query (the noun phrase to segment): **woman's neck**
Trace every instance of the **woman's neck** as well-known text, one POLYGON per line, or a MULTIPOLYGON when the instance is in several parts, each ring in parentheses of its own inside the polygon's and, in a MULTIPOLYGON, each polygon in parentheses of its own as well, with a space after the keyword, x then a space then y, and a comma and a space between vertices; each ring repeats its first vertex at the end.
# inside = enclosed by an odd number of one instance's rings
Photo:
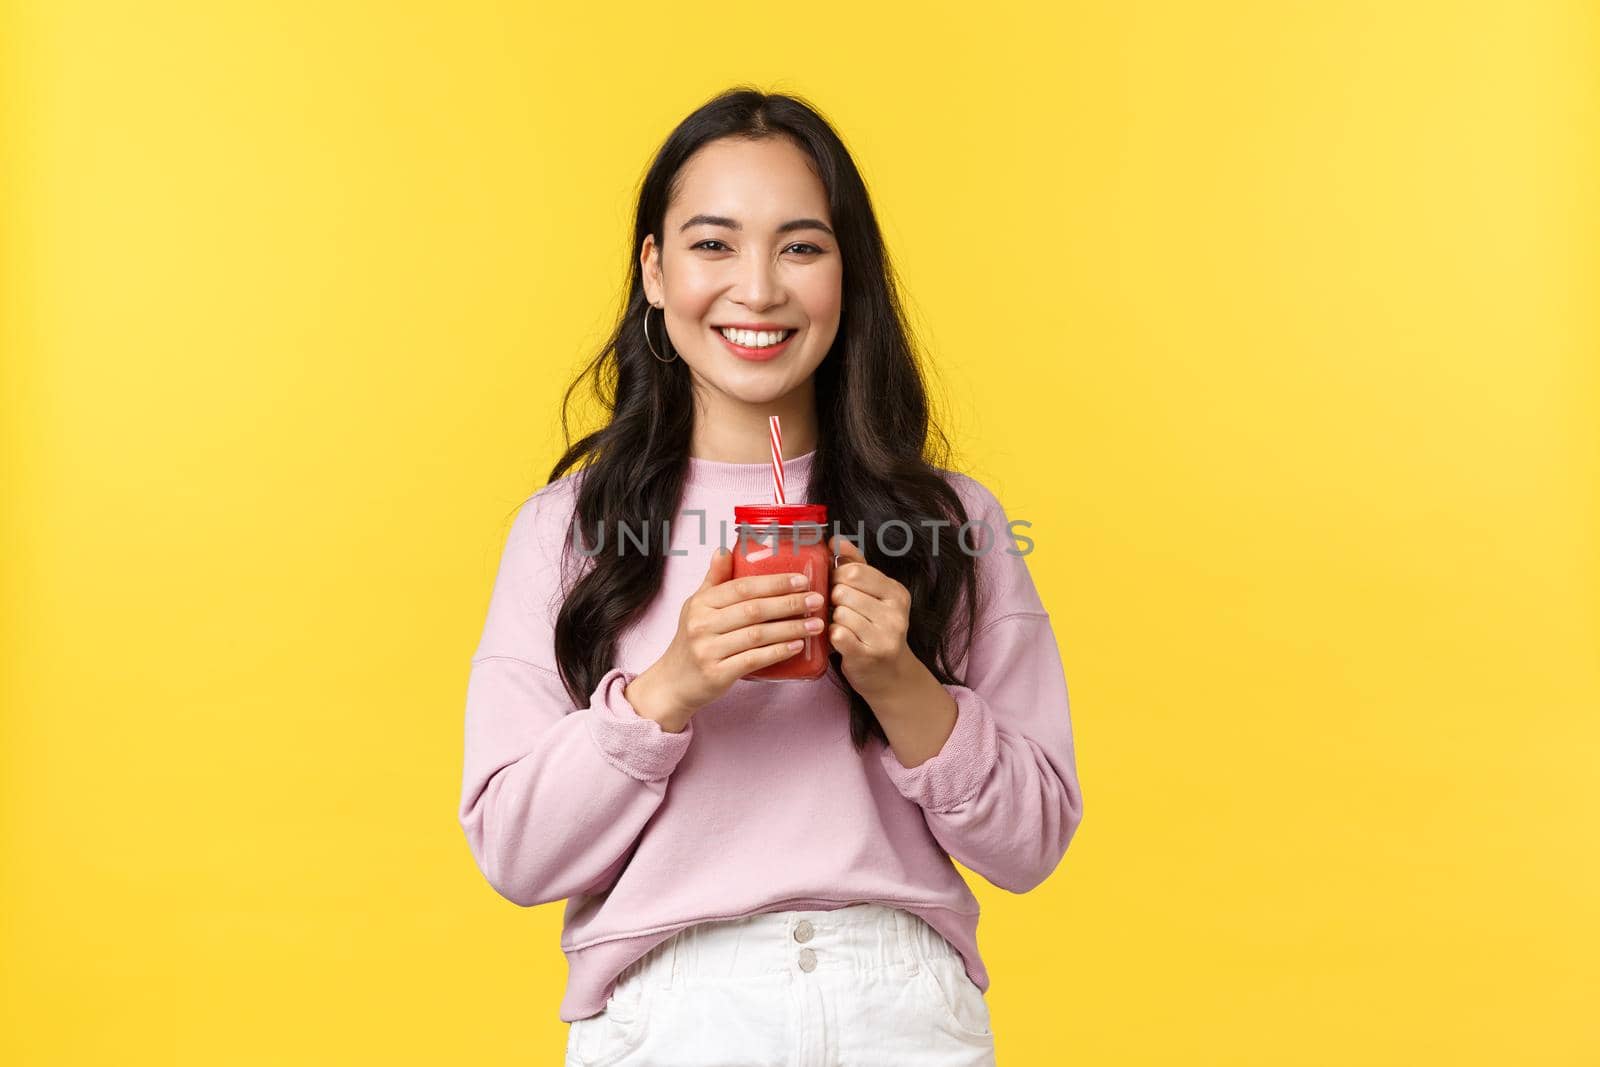
POLYGON ((696 458, 725 463, 757 463, 769 461, 771 454, 769 416, 779 416, 783 458, 787 459, 813 451, 817 446, 818 436, 815 409, 809 391, 796 390, 797 400, 803 398, 804 403, 789 403, 789 398, 759 406, 740 406, 738 410, 710 408, 698 411, 690 443, 690 455, 696 458))

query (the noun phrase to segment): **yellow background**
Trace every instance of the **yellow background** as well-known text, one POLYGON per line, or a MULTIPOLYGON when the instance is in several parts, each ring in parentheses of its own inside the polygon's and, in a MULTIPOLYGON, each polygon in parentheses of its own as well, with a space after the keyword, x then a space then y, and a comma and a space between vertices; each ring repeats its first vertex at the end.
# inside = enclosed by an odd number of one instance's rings
POLYGON ((0 1060, 10 1064, 559 1063, 560 904, 524 911, 497 896, 473 865, 457 822, 464 685, 509 515, 559 454, 559 391, 604 335, 624 274, 633 188, 658 141, 697 103, 739 81, 806 94, 838 125, 869 181, 966 467, 1034 526, 1031 561, 1067 663, 1087 816, 1061 870, 1020 898, 974 876, 1002 1064, 1574 1064, 1599 1062, 1600 531, 1596 292, 1600 32, 1592 4, 1519 2, 665 5, 86 3, 10 4, 3 28, 3 649, 0 1060))

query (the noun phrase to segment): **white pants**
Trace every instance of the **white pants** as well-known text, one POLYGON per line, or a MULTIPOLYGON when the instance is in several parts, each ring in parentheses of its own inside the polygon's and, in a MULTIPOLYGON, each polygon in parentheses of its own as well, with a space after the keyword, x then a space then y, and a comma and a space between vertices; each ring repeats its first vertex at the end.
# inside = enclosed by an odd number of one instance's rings
POLYGON ((771 912, 687 927, 623 971, 603 1013, 570 1024, 565 1067, 607 1067, 618 1064, 658 1067, 967 1067, 996 1063, 985 998, 965 973, 959 954, 923 920, 903 910, 863 902, 834 910, 771 912))

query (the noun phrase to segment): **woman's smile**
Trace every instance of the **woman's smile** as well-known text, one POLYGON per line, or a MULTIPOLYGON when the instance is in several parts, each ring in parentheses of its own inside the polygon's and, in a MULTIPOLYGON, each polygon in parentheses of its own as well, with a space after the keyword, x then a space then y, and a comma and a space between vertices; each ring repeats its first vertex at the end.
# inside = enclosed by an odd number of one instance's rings
POLYGON ((791 330, 781 334, 765 331, 745 331, 714 327, 713 332, 726 347, 737 356, 748 361, 759 362, 771 360, 786 350, 790 343, 799 331, 791 330), (730 334, 739 340, 730 339, 730 334))

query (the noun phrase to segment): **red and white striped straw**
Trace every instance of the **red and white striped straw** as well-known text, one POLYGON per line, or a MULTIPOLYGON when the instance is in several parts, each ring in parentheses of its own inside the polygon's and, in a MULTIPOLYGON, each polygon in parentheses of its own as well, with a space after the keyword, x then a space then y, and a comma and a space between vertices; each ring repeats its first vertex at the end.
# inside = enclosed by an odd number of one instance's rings
POLYGON ((774 415, 769 417, 770 440, 772 461, 773 483, 773 503, 777 505, 786 504, 781 444, 780 416, 774 415))

